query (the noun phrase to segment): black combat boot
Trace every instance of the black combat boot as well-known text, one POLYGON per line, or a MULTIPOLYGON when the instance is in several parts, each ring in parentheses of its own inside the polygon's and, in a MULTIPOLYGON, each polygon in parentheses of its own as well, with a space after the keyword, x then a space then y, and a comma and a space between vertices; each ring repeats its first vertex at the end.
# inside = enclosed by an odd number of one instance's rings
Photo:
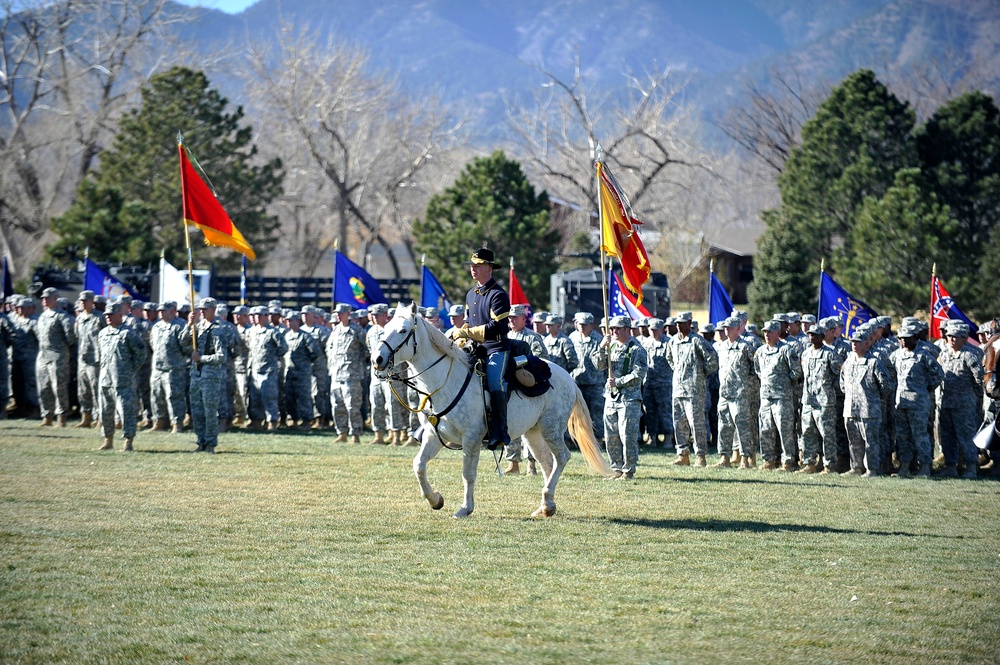
POLYGON ((510 441, 507 429, 507 404, 505 391, 490 391, 491 405, 491 412, 489 441, 487 447, 491 451, 503 446, 509 445, 510 441))

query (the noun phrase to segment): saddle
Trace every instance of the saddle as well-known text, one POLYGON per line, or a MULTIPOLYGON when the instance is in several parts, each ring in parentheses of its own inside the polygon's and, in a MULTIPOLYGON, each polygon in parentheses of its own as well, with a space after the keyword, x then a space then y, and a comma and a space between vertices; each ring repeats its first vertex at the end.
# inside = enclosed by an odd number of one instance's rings
MULTIPOLYGON (((550 389, 551 368, 545 361, 531 354, 529 345, 525 342, 518 340, 511 340, 508 362, 504 378, 508 385, 508 400, 510 390, 514 389, 528 397, 536 397, 542 395, 550 389)), ((486 390, 485 377, 485 357, 478 352, 474 354, 476 364, 475 369, 482 379, 484 390, 486 390)))

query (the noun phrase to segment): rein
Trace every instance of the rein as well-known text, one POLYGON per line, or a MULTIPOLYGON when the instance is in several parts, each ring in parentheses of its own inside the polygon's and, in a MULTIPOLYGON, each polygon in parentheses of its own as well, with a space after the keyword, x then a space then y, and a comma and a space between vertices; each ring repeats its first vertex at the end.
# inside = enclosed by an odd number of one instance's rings
MULTIPOLYGON (((453 356, 442 353, 435 361, 419 372, 409 376, 393 373, 388 375, 391 391, 401 406, 412 413, 419 413, 424 411, 429 403, 433 409, 432 397, 447 385, 455 360, 453 356), (423 391, 414 384, 413 380, 427 372, 446 358, 450 358, 448 372, 441 386, 430 392, 423 391), (410 407, 408 403, 397 391, 395 387, 396 381, 412 389, 424 397, 416 409, 410 407)), ((428 414, 428 422, 434 427, 436 435, 444 447, 454 450, 460 450, 461 446, 453 447, 444 442, 437 430, 439 421, 456 407, 467 390, 475 370, 471 365, 467 371, 465 380, 453 399, 441 412, 428 414)), ((415 336, 416 322, 411 329, 400 343, 394 349, 383 339, 380 343, 385 344, 389 351, 388 362, 391 366, 395 364, 394 355, 413 337, 414 355, 416 355, 417 345, 415 336)))

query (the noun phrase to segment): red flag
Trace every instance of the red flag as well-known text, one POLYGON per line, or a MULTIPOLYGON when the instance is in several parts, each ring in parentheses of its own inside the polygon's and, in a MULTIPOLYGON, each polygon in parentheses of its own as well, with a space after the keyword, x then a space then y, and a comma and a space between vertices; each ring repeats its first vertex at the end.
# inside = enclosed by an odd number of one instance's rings
POLYGON ((513 305, 520 304, 531 306, 526 296, 515 275, 514 269, 512 266, 509 273, 510 281, 509 295, 510 303, 513 305))
POLYGON ((193 225, 202 231, 206 244, 233 249, 251 260, 255 260, 255 252, 232 222, 221 204, 208 186, 196 172, 189 161, 185 147, 179 143, 180 166, 183 208, 183 220, 185 224, 193 225))
POLYGON ((942 338, 941 328, 942 324, 950 319, 959 319, 970 327, 969 343, 980 346, 975 333, 979 327, 961 311, 936 275, 932 274, 929 334, 930 339, 937 339, 942 338))
POLYGON ((629 213, 628 203, 613 176, 603 168, 603 163, 597 162, 601 207, 602 240, 601 249, 608 255, 619 259, 626 288, 637 295, 637 303, 641 305, 643 298, 642 287, 649 279, 651 271, 646 251, 637 233, 636 226, 642 223, 629 213))

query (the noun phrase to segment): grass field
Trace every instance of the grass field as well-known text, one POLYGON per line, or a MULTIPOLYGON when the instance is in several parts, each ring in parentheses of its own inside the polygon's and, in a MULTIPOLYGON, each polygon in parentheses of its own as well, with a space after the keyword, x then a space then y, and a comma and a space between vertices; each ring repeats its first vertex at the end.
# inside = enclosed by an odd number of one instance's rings
POLYGON ((604 482, 575 454, 558 488, 559 513, 548 521, 528 518, 540 500, 540 477, 497 478, 489 452, 482 457, 475 516, 463 522, 450 518, 461 497, 460 453, 445 450, 430 469, 431 480, 447 499, 445 509, 434 513, 420 496, 410 467, 414 449, 333 444, 330 434, 223 434, 218 455, 187 454, 194 436, 140 432, 134 454, 97 453, 98 431, 37 429, 29 422, 1 421, 0 431, 0 660, 7 662, 641 663, 996 663, 1000 658, 1000 533, 1000 483, 990 481, 864 479, 670 467, 668 454, 644 451, 635 483, 604 482))

